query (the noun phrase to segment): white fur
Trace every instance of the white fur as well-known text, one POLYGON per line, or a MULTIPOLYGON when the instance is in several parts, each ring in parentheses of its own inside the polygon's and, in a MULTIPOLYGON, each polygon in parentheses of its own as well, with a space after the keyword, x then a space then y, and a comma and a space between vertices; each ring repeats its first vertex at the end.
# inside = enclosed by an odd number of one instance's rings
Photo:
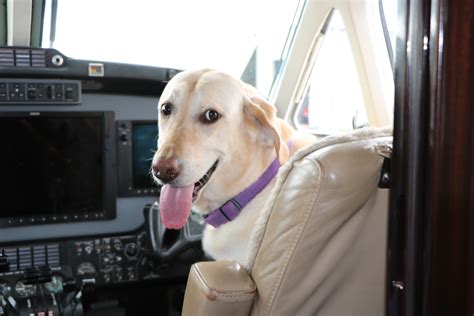
POLYGON ((276 176, 273 181, 252 200, 241 212, 238 217, 231 222, 221 226, 217 229, 209 225, 206 225, 203 237, 203 247, 206 252, 214 258, 218 258, 221 260, 236 260, 245 264, 254 223, 256 223, 263 205, 264 205, 275 183, 276 176))

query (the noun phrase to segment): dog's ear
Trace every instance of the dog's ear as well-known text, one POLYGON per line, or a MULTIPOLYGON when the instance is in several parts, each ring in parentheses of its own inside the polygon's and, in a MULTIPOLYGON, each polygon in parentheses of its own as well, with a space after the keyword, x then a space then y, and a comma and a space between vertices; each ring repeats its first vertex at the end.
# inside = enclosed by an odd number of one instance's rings
POLYGON ((244 97, 244 112, 246 116, 252 120, 255 120, 258 129, 263 129, 264 135, 268 135, 273 143, 278 158, 281 164, 287 161, 289 156, 289 150, 287 145, 283 140, 277 128, 276 108, 261 97, 255 95, 251 97, 247 93, 244 97))

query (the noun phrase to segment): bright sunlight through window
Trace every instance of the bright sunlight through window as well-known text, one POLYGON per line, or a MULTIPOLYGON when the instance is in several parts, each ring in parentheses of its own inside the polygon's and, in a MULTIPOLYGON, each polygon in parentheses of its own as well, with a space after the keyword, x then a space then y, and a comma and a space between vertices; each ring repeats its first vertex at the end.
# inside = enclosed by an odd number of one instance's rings
POLYGON ((360 127, 367 124, 367 119, 362 92, 356 69, 353 55, 342 18, 338 11, 334 10, 324 38, 314 64, 305 95, 302 99, 297 112, 296 120, 300 128, 310 129, 318 134, 328 134, 351 131, 355 127, 360 127))
POLYGON ((179 69, 214 68, 228 72, 235 76, 240 77, 250 61, 255 63, 254 83, 263 95, 268 92, 276 72, 275 65, 277 65, 297 7, 298 0, 242 0, 236 1, 204 0, 200 1, 186 0, 58 0, 55 41, 50 45, 51 0, 47 0, 44 32, 42 47, 54 47, 69 57, 80 59, 117 62, 175 68, 179 69))

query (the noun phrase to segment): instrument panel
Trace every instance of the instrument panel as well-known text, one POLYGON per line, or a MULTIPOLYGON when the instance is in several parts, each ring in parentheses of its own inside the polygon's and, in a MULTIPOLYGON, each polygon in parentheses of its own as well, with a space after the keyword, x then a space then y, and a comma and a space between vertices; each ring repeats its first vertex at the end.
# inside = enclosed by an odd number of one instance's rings
MULTIPOLYGON (((51 206, 31 197, 23 199, 8 193, 8 183, 0 192, 11 198, 12 204, 3 203, 0 249, 0 315, 82 315, 82 303, 85 312, 96 298, 90 293, 124 289, 123 292, 115 292, 118 297, 134 287, 142 288, 148 284, 154 287, 164 282, 181 286, 188 274, 191 263, 204 257, 200 244, 187 249, 171 262, 150 251, 144 216, 140 216, 144 207, 156 201, 160 189, 147 178, 149 150, 156 147, 156 102, 166 83, 177 71, 169 69, 107 63, 107 75, 102 78, 90 78, 84 70, 90 64, 86 61, 73 60, 63 56, 64 62, 62 67, 37 67, 33 76, 27 68, 0 66, 4 74, 0 80, 0 116, 20 126, 15 130, 8 128, 2 133, 7 140, 23 134, 22 142, 12 141, 12 150, 7 151, 13 159, 3 166, 19 165, 18 169, 10 168, 12 181, 17 178, 14 173, 23 170, 23 160, 14 158, 28 156, 17 152, 24 148, 32 148, 31 143, 38 144, 36 152, 44 153, 45 159, 36 159, 35 179, 45 179, 44 185, 28 185, 20 190, 12 189, 16 193, 39 188, 46 190, 39 196, 51 198, 51 206), (81 161, 80 166, 94 166, 83 162, 88 158, 103 162, 97 164, 101 169, 108 168, 106 173, 91 169, 91 173, 101 176, 104 181, 95 178, 89 185, 99 184, 96 195, 109 203, 89 202, 98 211, 86 212, 90 205, 83 205, 87 199, 79 196, 73 208, 65 204, 65 197, 73 197, 84 193, 83 184, 72 189, 64 184, 72 179, 93 179, 74 166, 74 157, 81 161), (107 122, 94 129, 85 118, 92 113, 111 114, 107 122), (84 148, 91 149, 93 143, 88 139, 96 137, 97 151, 111 159, 100 159, 87 153, 84 148), (76 120, 84 122, 78 125, 91 131, 89 138, 84 130, 72 134, 71 127, 76 120), (77 177, 72 177, 63 172, 65 168, 74 171, 77 177), (82 148, 73 144, 73 140, 84 143, 82 148), (34 212, 27 212, 28 202, 34 208, 34 212), (119 181, 125 189, 117 188, 119 181), (51 122, 44 123, 47 116, 51 122), (56 125, 58 130, 49 130, 56 125), (72 151, 76 147, 80 154, 72 151), (125 150, 116 152, 118 147, 125 150)), ((60 52, 47 50, 45 56, 56 54, 60 52)))
POLYGON ((189 271, 189 263, 200 258, 203 254, 200 247, 192 248, 171 264, 149 255, 146 232, 142 229, 134 233, 122 235, 105 236, 47 243, 30 244, 4 248, 0 247, 0 251, 9 263, 1 265, 0 280, 0 296, 11 296, 15 298, 22 298, 36 295, 40 290, 36 284, 28 284, 25 280, 25 273, 28 268, 39 268, 46 265, 51 267, 52 276, 51 281, 45 283, 41 290, 45 293, 57 294, 62 293, 65 288, 73 284, 77 287, 87 284, 92 284, 96 286, 105 286, 123 284, 141 281, 186 277, 189 271))

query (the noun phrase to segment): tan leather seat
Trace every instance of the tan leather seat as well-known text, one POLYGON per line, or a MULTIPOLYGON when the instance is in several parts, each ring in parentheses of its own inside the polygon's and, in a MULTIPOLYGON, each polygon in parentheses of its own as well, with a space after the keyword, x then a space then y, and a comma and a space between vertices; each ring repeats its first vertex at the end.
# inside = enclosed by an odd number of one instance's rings
POLYGON ((384 315, 388 190, 377 188, 383 161, 380 150, 392 144, 391 129, 365 129, 343 136, 327 137, 313 145, 298 152, 280 171, 272 197, 266 204, 256 225, 247 262, 242 264, 227 261, 198 263, 192 267, 188 281, 182 315, 372 315, 384 315))

